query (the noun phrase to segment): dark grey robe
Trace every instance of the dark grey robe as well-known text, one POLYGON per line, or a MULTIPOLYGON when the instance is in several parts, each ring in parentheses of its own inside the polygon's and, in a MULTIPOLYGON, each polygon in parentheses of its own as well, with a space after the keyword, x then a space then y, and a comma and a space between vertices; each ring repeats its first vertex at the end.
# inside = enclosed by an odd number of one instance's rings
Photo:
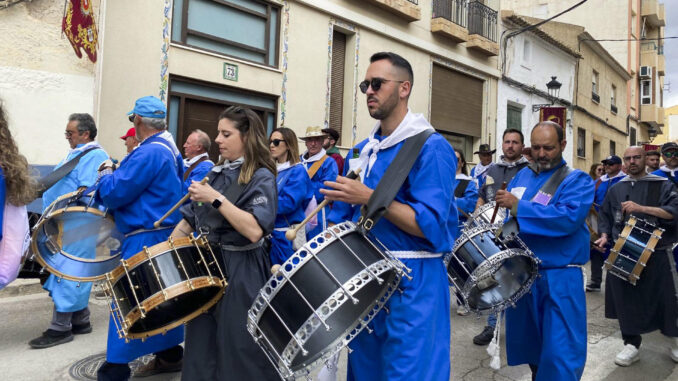
POLYGON ((665 179, 651 174, 637 180, 627 177, 611 187, 604 200, 599 215, 599 228, 601 233, 607 233, 613 243, 617 240, 629 217, 621 213, 621 203, 628 200, 646 206, 657 206, 672 214, 674 218, 669 220, 661 219, 640 213, 633 215, 666 229, 635 286, 609 273, 606 279, 605 302, 605 314, 607 318, 618 319, 622 333, 626 335, 634 335, 648 333, 658 329, 665 335, 678 338, 678 307, 673 274, 669 259, 671 245, 676 241, 676 219, 678 219, 678 195, 675 188, 665 179), (654 199, 657 204, 651 205, 654 199))

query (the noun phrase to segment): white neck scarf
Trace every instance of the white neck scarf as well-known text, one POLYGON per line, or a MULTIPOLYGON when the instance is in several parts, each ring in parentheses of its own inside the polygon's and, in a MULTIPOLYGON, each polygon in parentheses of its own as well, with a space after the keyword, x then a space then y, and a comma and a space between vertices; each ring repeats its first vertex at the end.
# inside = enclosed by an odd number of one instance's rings
POLYGON ((611 178, 606 174, 602 175, 600 179, 603 183, 604 182, 614 178, 626 176, 626 174, 622 171, 621 171, 611 178))
POLYGON ((191 159, 184 159, 184 165, 185 167, 189 167, 201 158, 204 157, 208 157, 208 153, 206 152, 202 154, 196 156, 191 159))
POLYGON ((291 167, 291 166, 289 161, 287 161, 283 163, 276 163, 277 167, 277 171, 280 172, 285 170, 291 167))
POLYGON ((676 172, 678 171, 678 167, 673 169, 669 169, 666 165, 662 165, 660 168, 661 171, 669 173, 674 177, 676 177, 676 172))
POLYGON ((474 177, 478 178, 479 177, 492 165, 492 163, 491 161, 488 165, 484 165, 481 163, 479 163, 475 166, 474 177))
POLYGON ((102 148, 97 141, 92 141, 90 142, 89 142, 80 147, 76 147, 76 148, 70 150, 69 153, 80 152, 82 152, 92 147, 101 148, 102 148))
POLYGON ((456 174, 455 178, 458 180, 473 180, 473 178, 469 176, 462 173, 458 173, 460 174, 456 174))
POLYGON ((372 168, 377 159, 377 156, 379 151, 396 145, 406 139, 429 129, 434 129, 422 114, 414 114, 409 110, 405 117, 396 129, 388 136, 380 141, 374 137, 381 126, 381 122, 379 120, 371 132, 367 143, 363 148, 358 159, 351 160, 350 166, 350 170, 355 170, 360 167, 364 174, 361 178, 362 180, 369 175, 372 168))
POLYGON ((220 172, 223 170, 237 169, 238 168, 244 163, 244 157, 239 157, 239 158, 233 161, 231 161, 225 160, 222 164, 217 166, 215 165, 212 169, 211 171, 216 172, 220 172))
POLYGON ((321 151, 316 154, 312 156, 311 156, 307 159, 303 158, 307 155, 308 151, 304 152, 301 157, 301 160, 304 165, 317 161, 325 155, 326 155, 326 150, 323 148, 321 151))

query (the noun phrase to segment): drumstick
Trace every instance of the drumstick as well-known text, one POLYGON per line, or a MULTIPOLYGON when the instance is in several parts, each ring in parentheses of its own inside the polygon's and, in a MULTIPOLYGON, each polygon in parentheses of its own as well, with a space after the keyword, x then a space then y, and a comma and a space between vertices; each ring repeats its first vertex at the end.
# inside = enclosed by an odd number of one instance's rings
MULTIPOLYGON (((190 195, 190 193, 188 193, 180 199, 175 205, 158 220, 154 222, 153 227, 158 228, 163 221, 167 218, 178 208, 185 202, 189 199, 190 195)), ((204 177, 200 182, 200 184, 204 184, 208 181, 208 177, 204 177)))
MULTIPOLYGON (((292 241, 296 238, 297 232, 314 216, 322 210, 322 208, 326 206, 330 201, 325 199, 300 223, 292 229, 288 230, 285 234, 286 240, 292 241)), ((361 171, 361 168, 357 168, 355 171, 351 171, 346 177, 352 179, 356 179, 361 171)))
MULTIPOLYGON (((493 224, 499 209, 499 207, 498 202, 495 206, 494 210, 490 223, 493 224)), ((501 188, 499 189, 504 190, 505 190, 507 186, 507 182, 503 182, 501 188)))

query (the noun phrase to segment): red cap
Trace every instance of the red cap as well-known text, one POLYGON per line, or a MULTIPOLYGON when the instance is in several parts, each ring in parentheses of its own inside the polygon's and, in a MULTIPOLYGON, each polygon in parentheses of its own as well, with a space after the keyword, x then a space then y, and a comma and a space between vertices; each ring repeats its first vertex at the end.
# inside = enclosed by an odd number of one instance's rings
POLYGON ((126 138, 131 137, 132 137, 136 136, 135 129, 134 127, 133 127, 129 129, 125 135, 120 137, 122 140, 126 140, 126 138))

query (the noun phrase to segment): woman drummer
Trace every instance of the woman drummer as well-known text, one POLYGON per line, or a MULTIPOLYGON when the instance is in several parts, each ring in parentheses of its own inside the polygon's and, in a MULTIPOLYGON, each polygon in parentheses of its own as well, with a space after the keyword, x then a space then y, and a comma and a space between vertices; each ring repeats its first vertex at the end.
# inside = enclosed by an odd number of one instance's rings
POLYGON ((271 154, 277 165, 277 189, 278 195, 277 214, 275 222, 275 229, 272 234, 271 260, 273 264, 281 264, 285 261, 300 247, 305 243, 305 231, 301 230, 297 233, 294 243, 285 238, 285 232, 296 224, 300 223, 304 218, 304 207, 308 204, 312 189, 312 185, 306 169, 299 159, 297 137, 293 130, 285 127, 280 127, 272 132, 269 139, 269 147, 271 154))
POLYGON ((473 212, 479 196, 478 188, 472 177, 469 176, 467 170, 467 163, 463 151, 455 149, 455 153, 458 165, 457 164, 456 174, 457 186, 455 190, 455 199, 458 209, 460 210, 459 223, 461 226, 467 220, 467 216, 471 215, 473 212))
POLYGON ((183 218, 172 233, 174 237, 186 236, 194 232, 206 234, 218 258, 228 282, 223 298, 212 309, 189 322, 186 326, 184 363, 182 371, 182 380, 217 380, 234 378, 252 380, 274 380, 279 378, 275 370, 245 328, 248 310, 257 294, 269 277, 271 264, 265 238, 273 229, 276 212, 275 174, 276 169, 267 147, 265 132, 262 122, 252 110, 233 105, 219 115, 218 132, 216 139, 222 159, 209 173, 209 180, 205 185, 194 181, 188 189, 192 202, 181 209, 183 218))

